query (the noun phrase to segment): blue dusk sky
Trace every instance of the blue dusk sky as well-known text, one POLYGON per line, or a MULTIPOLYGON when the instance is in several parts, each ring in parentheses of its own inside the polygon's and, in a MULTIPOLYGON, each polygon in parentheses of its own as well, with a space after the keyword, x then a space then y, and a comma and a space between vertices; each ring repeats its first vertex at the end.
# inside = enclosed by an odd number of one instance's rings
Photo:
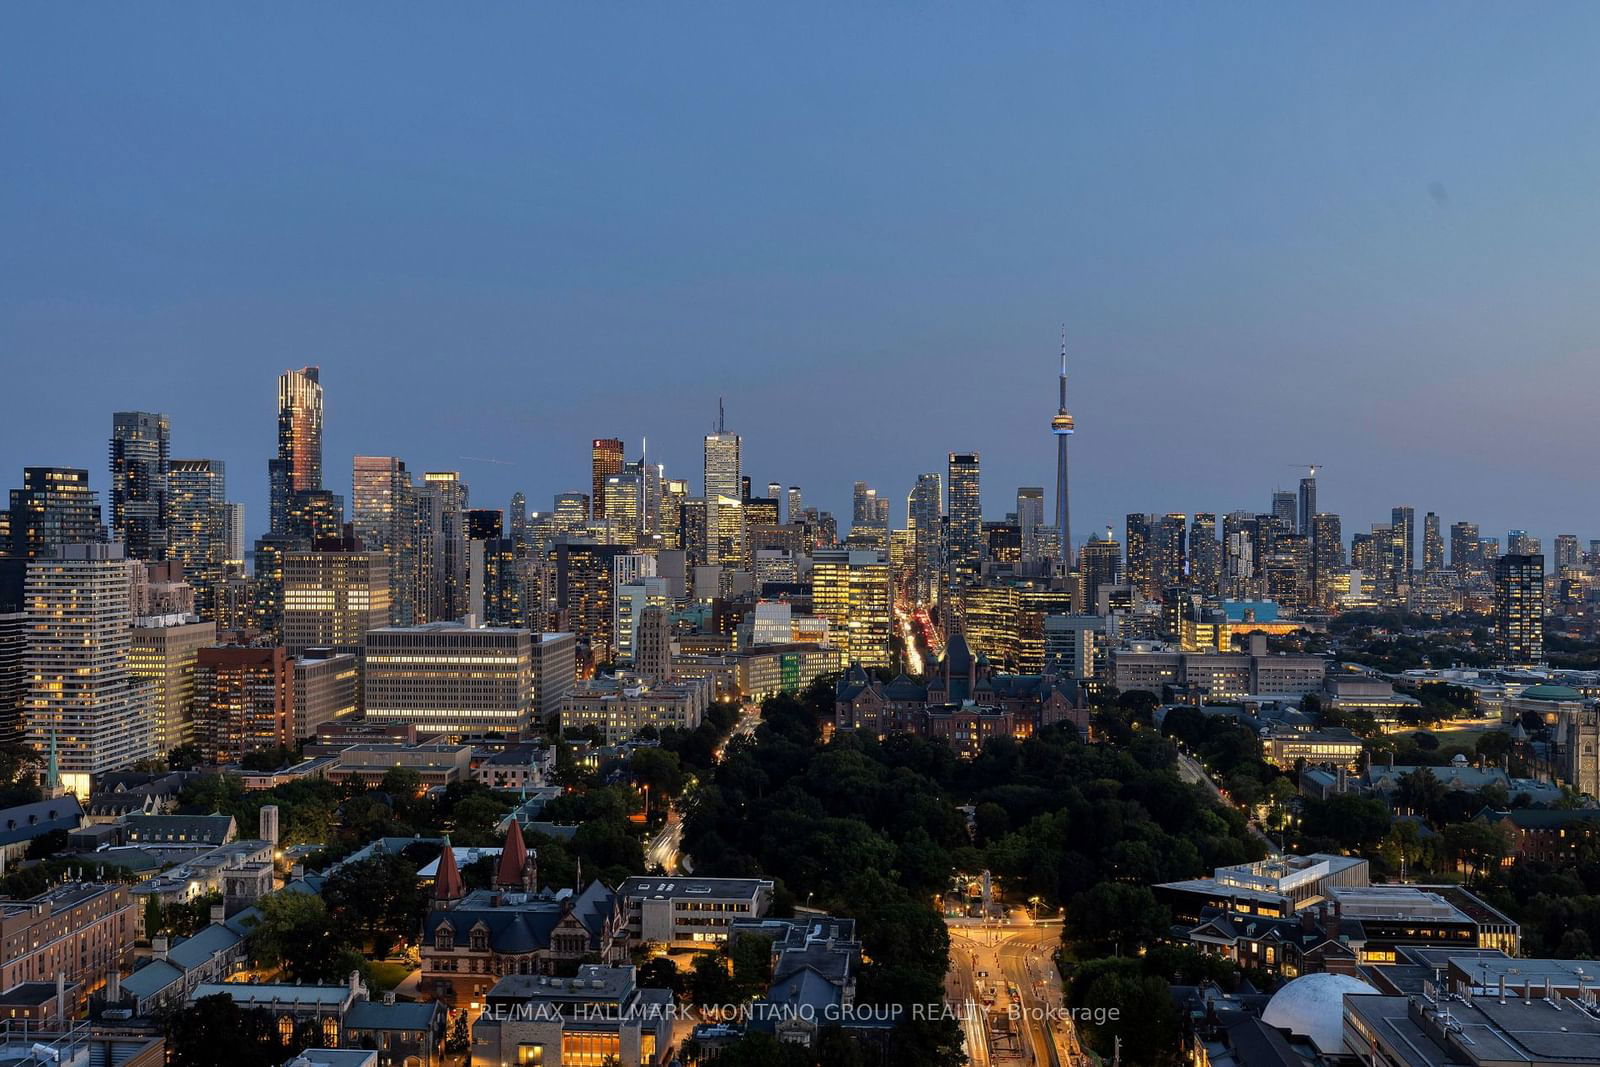
POLYGON ((986 513, 1004 515, 1018 485, 1052 486, 1057 331, 1067 324, 1075 416, 1073 511, 1078 538, 1132 510, 1262 510, 1307 460, 1322 463, 1321 506, 1344 515, 1347 536, 1404 503, 1502 535, 1509 526, 1600 537, 1600 499, 1591 490, 1600 327, 1600 6, 1592 3, 773 4, 8 4, 0 14, 0 371, 0 486, 18 485, 23 464, 87 465, 103 491, 111 411, 142 408, 171 415, 174 456, 222 457, 254 538, 265 526, 266 462, 274 447, 274 379, 283 368, 320 363, 327 394, 326 483, 348 494, 352 453, 400 454, 413 469, 461 469, 479 506, 502 507, 518 487, 542 510, 556 491, 586 487, 589 438, 618 435, 700 485, 700 446, 723 395, 754 481, 802 485, 808 501, 847 517, 854 479, 889 493, 898 525, 911 482, 955 449, 981 451, 986 513))

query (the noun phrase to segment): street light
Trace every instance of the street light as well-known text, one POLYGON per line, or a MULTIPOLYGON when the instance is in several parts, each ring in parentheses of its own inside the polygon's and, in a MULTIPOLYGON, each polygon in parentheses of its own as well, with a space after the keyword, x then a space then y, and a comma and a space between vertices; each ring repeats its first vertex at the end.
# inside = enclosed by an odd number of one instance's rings
POLYGON ((1036 895, 1029 898, 1029 901, 1032 906, 1032 917, 1033 921, 1037 922, 1037 910, 1042 898, 1036 895))

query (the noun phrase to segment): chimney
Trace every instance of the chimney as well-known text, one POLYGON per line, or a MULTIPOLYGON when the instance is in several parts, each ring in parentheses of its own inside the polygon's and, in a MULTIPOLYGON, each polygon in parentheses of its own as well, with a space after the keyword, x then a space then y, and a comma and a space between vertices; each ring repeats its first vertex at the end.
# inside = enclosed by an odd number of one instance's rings
POLYGON ((105 1000, 108 1005, 113 1005, 121 1002, 122 998, 121 975, 118 967, 114 966, 108 971, 105 988, 105 1000))
POLYGON ((1263 657, 1267 655, 1267 638, 1266 634, 1257 632, 1249 635, 1249 654, 1253 657, 1263 657))
POLYGON ((152 958, 155 960, 166 960, 168 956, 169 946, 169 939, 165 936, 153 937, 151 944, 152 948, 152 958))
POLYGON ((66 994, 66 974, 64 970, 56 972, 56 1007, 57 1019, 64 1022, 68 1018, 66 994))
POLYGON ((295 863, 291 869, 291 880, 297 881, 303 879, 305 875, 304 863, 295 863))
POLYGON ((391 989, 383 994, 383 1003, 386 1005, 394 1005, 396 1002, 396 993, 391 989))
POLYGON ((222 923, 226 917, 224 904, 214 904, 210 906, 210 921, 213 923, 222 923))

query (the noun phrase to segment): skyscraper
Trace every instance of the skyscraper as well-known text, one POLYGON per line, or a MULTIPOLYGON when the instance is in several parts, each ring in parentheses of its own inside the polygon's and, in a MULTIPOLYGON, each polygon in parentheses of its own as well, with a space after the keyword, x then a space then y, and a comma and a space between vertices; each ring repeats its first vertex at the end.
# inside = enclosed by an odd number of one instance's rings
POLYGON ((168 495, 169 523, 168 556, 182 565, 186 578, 195 589, 197 608, 204 617, 212 618, 217 586, 221 581, 229 555, 225 468, 223 461, 208 459, 173 459, 168 463, 168 495))
POLYGON ((1564 568, 1578 566, 1580 555, 1580 550, 1578 536, 1570 534, 1558 534, 1554 542, 1554 565, 1557 572, 1564 568))
POLYGON ((842 548, 816 550, 813 556, 813 601, 815 614, 829 620, 831 639, 841 645, 848 659, 867 667, 888 667, 892 665, 890 643, 892 620, 889 569, 885 556, 881 552, 842 548))
POLYGON ((607 478, 621 473, 624 460, 624 446, 622 440, 615 438, 593 439, 591 456, 592 486, 591 500, 593 509, 592 518, 597 521, 606 517, 604 487, 607 478))
POLYGON ((1214 596, 1219 590, 1221 574, 1221 546, 1218 540, 1216 517, 1214 513, 1196 513, 1192 520, 1189 539, 1191 578, 1196 591, 1214 596))
POLYGON ((1044 525, 1044 491, 1042 487, 1019 487, 1017 491, 1016 506, 1017 524, 1020 530, 1023 559, 1031 560, 1038 559, 1038 539, 1039 528, 1044 525))
POLYGON ((317 550, 287 553, 284 563, 283 645, 291 656, 297 656, 309 648, 324 647, 343 653, 359 653, 366 631, 390 624, 390 590, 388 557, 381 551, 356 551, 352 542, 338 543, 325 542, 317 550))
POLYGON ((127 558, 159 563, 166 559, 169 521, 168 472, 170 425, 165 415, 142 412, 114 412, 109 451, 111 487, 112 523, 116 538, 123 541, 127 558))
POLYGON ((1271 513, 1281 525, 1281 533, 1293 533, 1297 528, 1297 521, 1298 501, 1295 493, 1283 490, 1275 490, 1272 495, 1272 502, 1271 513))
POLYGON ((62 545, 53 558, 31 560, 27 567, 26 600, 29 622, 24 662, 30 685, 24 719, 26 742, 42 756, 53 749, 66 786, 86 800, 91 777, 156 755, 154 690, 152 684, 129 671, 131 627, 129 566, 118 544, 62 545))
POLYGON ((717 430, 704 438, 704 497, 706 501, 706 545, 709 563, 720 562, 719 547, 721 526, 717 514, 719 499, 730 499, 738 503, 742 498, 741 440, 738 434, 726 431, 724 409, 719 398, 717 430))
POLYGON ((1451 524, 1451 565, 1461 577, 1465 578, 1468 574, 1482 569, 1484 563, 1481 544, 1479 524, 1472 522, 1462 521, 1451 524))
POLYGON ((1411 574, 1415 568, 1415 511, 1413 507, 1405 506, 1398 506, 1391 509, 1391 528, 1395 554, 1393 562, 1394 581, 1396 585, 1408 582, 1411 574))
POLYGON ((1320 605, 1327 605, 1332 599, 1332 577, 1344 567, 1344 554, 1342 540, 1342 519, 1337 513, 1318 513, 1312 517, 1311 541, 1313 600, 1320 605))
POLYGON ((526 556, 529 550, 526 499, 524 492, 515 491, 510 500, 509 533, 518 557, 526 556))
POLYGON ((787 522, 794 523, 801 521, 804 512, 802 492, 800 486, 790 486, 787 491, 787 522))
POLYGON ((1075 430, 1074 418, 1067 410, 1067 388, 1065 330, 1063 329, 1061 348, 1061 366, 1059 378, 1059 411, 1052 419, 1052 432, 1057 444, 1057 467, 1055 521, 1058 533, 1058 559, 1070 568, 1073 558, 1070 519, 1068 461, 1068 440, 1075 430))
POLYGON ((1154 597, 1154 565, 1151 540, 1152 532, 1152 520, 1149 515, 1140 513, 1129 513, 1126 518, 1125 526, 1126 538, 1126 564, 1124 570, 1125 580, 1147 598, 1154 597))
POLYGON ((937 598, 942 550, 941 540, 942 526, 941 520, 942 506, 941 477, 936 471, 920 475, 907 500, 908 526, 913 536, 913 549, 914 599, 919 603, 931 603, 937 598))
POLYGON ((468 504, 468 486, 461 480, 458 471, 424 472, 423 484, 415 489, 418 519, 418 591, 416 616, 419 621, 457 620, 467 612, 467 539, 465 533, 465 514, 468 504))
POLYGON ((322 488, 323 391, 319 379, 319 367, 308 366, 296 371, 286 371, 278 379, 278 449, 276 458, 269 462, 270 504, 270 531, 276 534, 285 533, 293 495, 302 491, 322 488))
POLYGON ((192 719, 196 662, 199 651, 216 643, 217 629, 215 621, 191 621, 179 616, 159 616, 143 620, 131 630, 129 668, 131 673, 152 683, 156 750, 162 754, 193 739, 192 719))
POLYGON ((1496 558, 1494 574, 1494 601, 1496 634, 1499 654, 1505 664, 1519 666, 1537 665, 1543 658, 1542 631, 1544 613, 1543 600, 1544 558, 1540 555, 1508 554, 1496 558))
POLYGON ((10 555, 20 558, 35 558, 62 545, 105 542, 108 534, 102 524, 98 494, 89 487, 88 471, 83 469, 54 467, 26 467, 24 471, 22 488, 11 490, 9 515, 10 555))
POLYGON ((1313 521, 1317 513, 1317 499, 1316 466, 1311 464, 1308 468, 1308 476, 1300 480, 1298 496, 1298 515, 1297 532, 1309 536, 1313 536, 1313 521))
POLYGON ((418 578, 417 536, 418 526, 415 490, 404 462, 395 456, 358 456, 353 458, 351 524, 355 536, 366 550, 382 553, 387 558, 389 583, 390 621, 399 625, 411 625, 416 621, 418 578))
POLYGON ((951 452, 948 457, 948 497, 949 519, 946 542, 946 553, 952 584, 960 585, 976 579, 980 571, 983 539, 980 481, 980 454, 951 452))
POLYGON ((1170 513, 1158 518, 1152 532, 1152 542, 1154 567, 1155 595, 1160 596, 1167 588, 1185 585, 1187 575, 1186 535, 1188 516, 1181 513, 1170 513))
POLYGON ((1084 614, 1097 613, 1100 588, 1116 584, 1121 561, 1122 546, 1117 542, 1111 529, 1107 527, 1103 535, 1092 536, 1084 545, 1079 555, 1078 568, 1083 578, 1084 614))
POLYGON ((1425 574, 1432 574, 1444 569, 1444 546, 1439 515, 1430 511, 1425 514, 1423 533, 1423 570, 1425 574))

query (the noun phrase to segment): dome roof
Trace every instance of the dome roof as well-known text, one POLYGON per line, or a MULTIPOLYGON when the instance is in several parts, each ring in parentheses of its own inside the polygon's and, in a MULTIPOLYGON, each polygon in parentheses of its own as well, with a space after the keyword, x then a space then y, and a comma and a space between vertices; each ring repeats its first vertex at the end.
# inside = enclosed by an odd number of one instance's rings
POLYGON ((1567 686, 1551 684, 1537 684, 1525 688, 1519 696, 1524 699, 1555 701, 1579 701, 1583 699, 1581 694, 1577 690, 1567 686))
POLYGON ((1266 1024, 1310 1039, 1320 1052, 1332 1053, 1342 1049, 1343 1033, 1343 997, 1348 994, 1377 994, 1377 990, 1366 982, 1351 976, 1331 973, 1315 973, 1296 978, 1273 995, 1262 1015, 1262 1019, 1266 1024))

